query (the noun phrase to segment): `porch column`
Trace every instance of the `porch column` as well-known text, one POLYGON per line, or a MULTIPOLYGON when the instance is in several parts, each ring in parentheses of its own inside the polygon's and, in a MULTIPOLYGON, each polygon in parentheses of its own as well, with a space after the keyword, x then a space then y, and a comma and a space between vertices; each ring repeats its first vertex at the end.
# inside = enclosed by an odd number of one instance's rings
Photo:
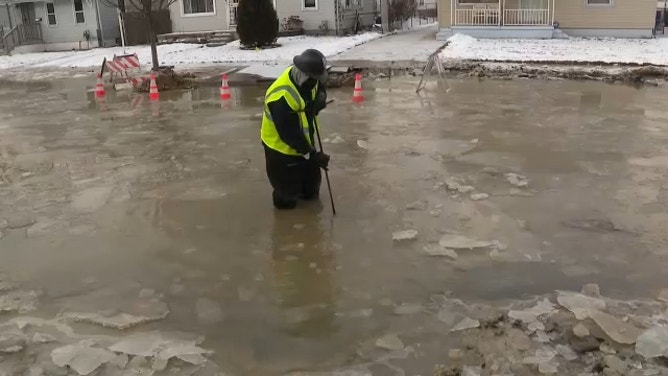
POLYGON ((502 19, 504 19, 503 22, 505 24, 505 19, 506 0, 503 0, 503 3, 499 2, 499 9, 498 22, 499 28, 501 27, 502 23, 502 19))
POLYGON ((551 26, 553 26, 555 21, 555 1, 557 0, 549 0, 552 4, 552 13, 551 17, 552 23, 551 21, 551 26))
POLYGON ((455 2, 458 0, 451 0, 451 27, 454 26, 455 14, 456 9, 455 4, 455 2))

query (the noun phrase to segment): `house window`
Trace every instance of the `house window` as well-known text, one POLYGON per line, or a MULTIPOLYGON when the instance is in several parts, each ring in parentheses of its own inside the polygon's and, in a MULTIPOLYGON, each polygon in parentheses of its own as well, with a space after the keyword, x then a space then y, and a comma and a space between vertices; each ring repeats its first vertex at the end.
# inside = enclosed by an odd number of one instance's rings
POLYGON ((55 12, 55 8, 54 3, 46 3, 47 22, 49 26, 53 26, 57 25, 57 22, 55 12))
POLYGON ((302 9, 305 10, 317 10, 318 8, 318 0, 302 0, 302 9))
POLYGON ((74 0, 74 7, 75 23, 78 24, 85 24, 85 14, 83 4, 83 0, 74 0))
POLYGON ((185 15, 210 14, 215 14, 214 4, 214 0, 183 0, 183 10, 185 15))
POLYGON ((613 0, 585 0, 586 5, 591 6, 612 6, 613 4, 613 0))

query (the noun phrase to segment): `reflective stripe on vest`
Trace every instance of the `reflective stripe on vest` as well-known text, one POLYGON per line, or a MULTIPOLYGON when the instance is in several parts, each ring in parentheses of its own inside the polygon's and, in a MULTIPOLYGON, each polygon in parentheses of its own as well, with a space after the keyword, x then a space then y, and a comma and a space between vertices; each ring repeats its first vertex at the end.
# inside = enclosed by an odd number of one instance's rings
MULTIPOLYGON (((297 156, 302 155, 288 145, 283 142, 280 138, 268 107, 269 103, 285 98, 290 107, 298 116, 300 120, 300 125, 308 144, 312 145, 309 128, 308 119, 305 112, 305 102, 292 82, 289 75, 292 66, 284 71, 278 79, 269 88, 265 97, 264 113, 263 116, 261 134, 262 141, 270 148, 284 154, 297 156)), ((314 98, 317 91, 317 85, 313 92, 314 98)))

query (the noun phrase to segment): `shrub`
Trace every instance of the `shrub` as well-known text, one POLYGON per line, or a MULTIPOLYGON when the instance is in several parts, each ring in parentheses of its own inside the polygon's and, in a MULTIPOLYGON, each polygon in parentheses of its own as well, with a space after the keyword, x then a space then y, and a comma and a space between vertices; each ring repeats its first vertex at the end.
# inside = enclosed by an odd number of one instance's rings
POLYGON ((240 0, 237 10, 237 32, 239 35, 241 45, 247 47, 260 47, 272 45, 276 42, 278 33, 279 23, 276 11, 273 6, 272 0, 240 0))

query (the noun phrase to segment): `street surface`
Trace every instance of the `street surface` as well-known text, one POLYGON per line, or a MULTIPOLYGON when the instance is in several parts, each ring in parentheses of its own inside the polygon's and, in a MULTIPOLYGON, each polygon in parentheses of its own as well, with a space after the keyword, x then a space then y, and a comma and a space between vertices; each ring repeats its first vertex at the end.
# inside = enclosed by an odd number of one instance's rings
POLYGON ((338 216, 332 217, 324 183, 321 204, 303 204, 294 212, 274 212, 259 137, 263 87, 234 88, 231 108, 222 108, 215 85, 184 92, 164 92, 158 105, 110 91, 104 108, 94 101, 90 77, 0 85, 0 375, 153 375, 318 375, 339 369, 338 375, 433 375, 436 364, 446 364, 441 375, 546 374, 572 375, 609 369, 619 375, 647 375, 668 372, 651 354, 668 352, 668 344, 639 334, 668 323, 666 303, 658 300, 668 266, 668 212, 666 208, 668 116, 665 110, 666 89, 560 81, 505 81, 451 80, 448 93, 432 84, 418 97, 415 78, 365 81, 365 103, 353 106, 351 87, 330 92, 335 101, 322 115, 321 121, 338 216))

